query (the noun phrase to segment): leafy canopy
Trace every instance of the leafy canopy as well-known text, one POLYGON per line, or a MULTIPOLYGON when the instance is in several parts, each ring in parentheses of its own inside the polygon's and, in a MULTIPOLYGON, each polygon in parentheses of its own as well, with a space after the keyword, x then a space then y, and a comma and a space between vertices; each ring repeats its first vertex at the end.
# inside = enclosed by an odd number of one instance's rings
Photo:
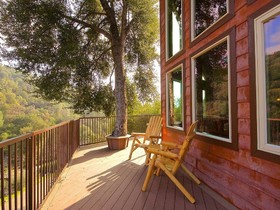
POLYGON ((112 83, 115 67, 112 52, 113 40, 123 42, 125 71, 127 80, 134 84, 136 88, 128 88, 129 96, 137 93, 142 102, 154 99, 156 93, 155 82, 156 77, 153 68, 153 61, 158 58, 155 48, 155 44, 158 39, 158 31, 157 0, 62 0, 8 0, 0 2, 0 31, 1 37, 5 42, 1 45, 2 56, 11 61, 11 65, 29 76, 28 79, 37 87, 37 91, 46 99, 50 100, 65 101, 71 103, 76 112, 81 113, 85 111, 103 111, 107 115, 114 113, 114 87, 112 83))

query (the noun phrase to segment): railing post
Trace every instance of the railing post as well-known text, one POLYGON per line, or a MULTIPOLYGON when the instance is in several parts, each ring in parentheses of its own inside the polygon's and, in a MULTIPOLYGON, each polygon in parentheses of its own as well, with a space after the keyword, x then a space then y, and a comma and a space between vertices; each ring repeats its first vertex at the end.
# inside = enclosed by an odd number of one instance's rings
POLYGON ((28 148, 28 155, 29 153, 28 160, 28 198, 28 209, 33 210, 35 210, 35 201, 34 197, 35 193, 35 141, 34 134, 32 134, 30 141, 29 139, 28 148))
POLYGON ((79 119, 75 121, 75 127, 76 135, 77 147, 81 146, 80 145, 80 119, 79 119))
POLYGON ((66 133, 67 137, 67 164, 69 162, 70 158, 70 146, 71 148, 70 141, 70 122, 68 122, 67 125, 67 129, 66 133))
POLYGON ((71 124, 70 128, 71 142, 72 147, 71 150, 71 156, 73 155, 76 150, 79 146, 79 118, 78 120, 74 120, 70 121, 70 126, 71 124))

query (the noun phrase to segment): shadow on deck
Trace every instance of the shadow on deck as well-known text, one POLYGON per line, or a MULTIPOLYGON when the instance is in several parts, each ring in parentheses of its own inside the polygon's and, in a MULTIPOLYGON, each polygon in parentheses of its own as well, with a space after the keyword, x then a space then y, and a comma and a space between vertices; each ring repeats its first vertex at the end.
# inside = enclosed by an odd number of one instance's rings
POLYGON ((163 174, 158 177, 153 177, 146 192, 142 192, 141 188, 148 168, 144 164, 145 159, 143 150, 139 149, 134 152, 132 161, 127 161, 130 147, 119 151, 109 150, 106 143, 100 144, 92 145, 80 147, 75 153, 72 160, 69 165, 63 172, 60 179, 44 204, 42 209, 56 210, 65 209, 73 210, 82 209, 86 210, 91 209, 97 210, 102 209, 106 210, 111 209, 128 209, 166 209, 170 210, 174 209, 178 210, 183 209, 210 209, 208 210, 237 209, 202 183, 199 187, 182 173, 178 173, 178 178, 180 181, 196 199, 196 204, 191 204, 167 177, 163 174))

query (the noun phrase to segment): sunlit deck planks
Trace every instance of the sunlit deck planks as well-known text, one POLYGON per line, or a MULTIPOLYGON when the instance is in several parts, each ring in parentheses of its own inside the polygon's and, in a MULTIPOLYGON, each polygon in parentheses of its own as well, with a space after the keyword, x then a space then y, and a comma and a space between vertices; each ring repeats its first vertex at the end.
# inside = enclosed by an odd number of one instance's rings
POLYGON ((69 165, 64 171, 59 182, 58 182, 42 208, 51 210, 70 209, 76 210, 81 209, 87 210, 88 209, 117 209, 148 209, 174 209, 178 210, 183 209, 207 209, 211 210, 236 209, 215 193, 210 190, 204 185, 198 186, 189 180, 190 179, 181 173, 178 174, 179 179, 187 188, 196 199, 196 203, 194 205, 190 203, 168 178, 164 174, 158 177, 152 178, 150 185, 154 187, 149 186, 147 192, 142 192, 141 189, 146 173, 147 168, 144 164, 145 159, 143 150, 139 149, 134 152, 132 160, 128 161, 130 147, 119 151, 109 150, 105 142, 97 145, 84 146, 78 149, 69 165))

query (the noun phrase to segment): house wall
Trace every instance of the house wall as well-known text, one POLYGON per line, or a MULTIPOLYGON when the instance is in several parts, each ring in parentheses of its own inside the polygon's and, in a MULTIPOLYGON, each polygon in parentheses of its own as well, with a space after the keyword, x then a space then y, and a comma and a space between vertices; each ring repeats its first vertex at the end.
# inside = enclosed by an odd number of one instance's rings
POLYGON ((191 91, 191 55, 199 49, 216 38, 222 31, 226 31, 231 29, 235 30, 235 66, 234 73, 236 77, 236 94, 237 120, 236 130, 232 131, 236 133, 237 143, 237 148, 231 148, 198 139, 193 141, 186 160, 188 167, 206 184, 241 209, 280 209, 280 162, 268 160, 252 155, 251 141, 255 141, 252 134, 251 121, 257 118, 251 114, 251 86, 252 80, 250 76, 252 70, 250 50, 252 37, 250 39, 250 16, 257 11, 270 4, 279 4, 280 1, 270 0, 234 0, 234 16, 207 36, 200 40, 195 44, 190 44, 190 5, 189 1, 183 1, 184 47, 180 53, 166 62, 166 50, 165 39, 166 35, 165 22, 165 0, 160 0, 161 56, 161 84, 162 98, 163 136, 164 141, 175 141, 179 142, 183 141, 186 131, 180 131, 166 127, 166 73, 175 66, 180 63, 184 63, 184 80, 185 128, 192 122, 192 115, 191 106, 192 102, 191 91))

